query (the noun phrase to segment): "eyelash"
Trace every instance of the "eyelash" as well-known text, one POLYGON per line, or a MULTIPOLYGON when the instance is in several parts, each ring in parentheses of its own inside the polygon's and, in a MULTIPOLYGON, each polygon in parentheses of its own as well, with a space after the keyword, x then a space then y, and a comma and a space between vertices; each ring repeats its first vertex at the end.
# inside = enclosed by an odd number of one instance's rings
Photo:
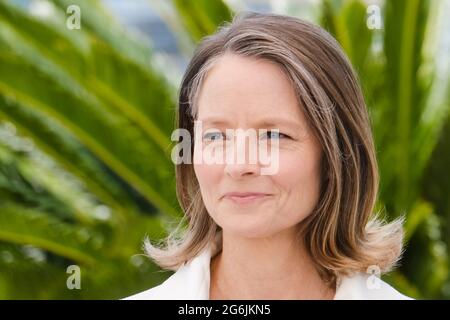
MULTIPOLYGON (((218 133, 223 135, 222 132, 209 132, 211 133, 206 133, 203 138, 206 139, 207 139, 207 137, 213 134, 217 134, 218 133)), ((290 136, 287 135, 281 132, 278 132, 278 133, 280 137, 280 139, 284 137, 290 139, 290 136)), ((266 133, 270 133, 275 132, 275 131, 268 130, 266 133)), ((216 141, 214 140, 209 140, 212 141, 216 141)))
MULTIPOLYGON (((278 132, 278 133, 281 139, 282 137, 283 136, 286 138, 291 138, 289 136, 281 132, 278 132)), ((272 131, 268 130, 267 133, 271 133, 276 131, 272 131)))
MULTIPOLYGON (((209 132, 211 133, 206 133, 203 138, 206 139, 208 139, 208 136, 215 134, 223 134, 220 132, 209 132)), ((209 140, 212 141, 214 140, 209 140)))

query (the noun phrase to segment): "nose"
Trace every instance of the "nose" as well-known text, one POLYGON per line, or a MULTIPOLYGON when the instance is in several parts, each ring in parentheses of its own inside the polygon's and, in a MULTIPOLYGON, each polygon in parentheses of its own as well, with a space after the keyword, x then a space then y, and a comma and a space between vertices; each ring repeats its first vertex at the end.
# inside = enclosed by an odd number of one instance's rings
POLYGON ((231 177, 232 178, 237 180, 241 179, 246 176, 255 176, 259 175, 259 166, 256 164, 250 164, 247 163, 243 164, 226 164, 224 169, 225 173, 231 177))
POLYGON ((232 144, 230 149, 226 150, 227 154, 231 157, 225 162, 224 172, 232 178, 235 179, 241 179, 247 176, 256 176, 260 174, 260 167, 258 158, 257 147, 251 147, 251 143, 246 143, 243 145, 238 143, 236 144, 232 144), (231 154, 228 154, 231 150, 231 154))

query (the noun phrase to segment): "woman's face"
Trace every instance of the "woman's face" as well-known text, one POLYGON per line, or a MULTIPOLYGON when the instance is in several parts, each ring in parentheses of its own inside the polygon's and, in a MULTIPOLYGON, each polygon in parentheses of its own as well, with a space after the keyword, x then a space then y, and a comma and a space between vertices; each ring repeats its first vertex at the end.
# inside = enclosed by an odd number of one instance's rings
MULTIPOLYGON (((297 101, 294 90, 290 82, 278 65, 268 61, 231 54, 227 54, 219 59, 206 76, 198 98, 198 106, 197 121, 201 121, 202 129, 199 140, 195 140, 194 155, 198 157, 204 150, 227 140, 237 141, 226 135, 226 129, 255 129, 257 143, 267 143, 268 149, 276 147, 270 151, 273 162, 276 152, 278 156, 278 169, 270 174, 261 174, 261 169, 267 165, 258 160, 251 163, 249 153, 255 150, 250 142, 245 143, 245 157, 243 163, 236 160, 219 163, 194 163, 194 170, 199 183, 202 197, 207 210, 215 222, 225 231, 247 237, 267 237, 295 226, 310 214, 318 200, 320 184, 320 173, 321 147, 308 127, 304 115, 297 101), (229 192, 243 193, 248 192, 264 193, 268 195, 254 198, 226 197, 229 192), (280 134, 262 133, 257 129, 278 129, 280 134)), ((231 149, 237 154, 239 145, 236 143, 231 149)))

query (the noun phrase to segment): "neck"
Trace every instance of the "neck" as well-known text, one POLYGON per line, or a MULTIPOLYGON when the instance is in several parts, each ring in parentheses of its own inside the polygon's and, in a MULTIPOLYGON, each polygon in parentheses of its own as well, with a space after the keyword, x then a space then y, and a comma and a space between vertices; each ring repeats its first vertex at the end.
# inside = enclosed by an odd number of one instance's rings
POLYGON ((222 231, 222 251, 211 260, 210 299, 332 299, 334 295, 334 289, 328 287, 320 277, 311 258, 305 249, 303 244, 296 235, 296 230, 293 228, 265 238, 249 238, 222 231))

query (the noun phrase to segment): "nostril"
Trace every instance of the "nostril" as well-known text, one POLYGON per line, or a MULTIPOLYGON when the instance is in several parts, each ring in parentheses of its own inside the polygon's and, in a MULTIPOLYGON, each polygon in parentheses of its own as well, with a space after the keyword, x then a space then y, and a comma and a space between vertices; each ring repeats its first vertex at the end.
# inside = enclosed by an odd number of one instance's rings
POLYGON ((224 172, 234 178, 239 178, 243 176, 254 175, 259 175, 260 173, 260 169, 258 165, 246 164, 226 164, 224 168, 224 172))

